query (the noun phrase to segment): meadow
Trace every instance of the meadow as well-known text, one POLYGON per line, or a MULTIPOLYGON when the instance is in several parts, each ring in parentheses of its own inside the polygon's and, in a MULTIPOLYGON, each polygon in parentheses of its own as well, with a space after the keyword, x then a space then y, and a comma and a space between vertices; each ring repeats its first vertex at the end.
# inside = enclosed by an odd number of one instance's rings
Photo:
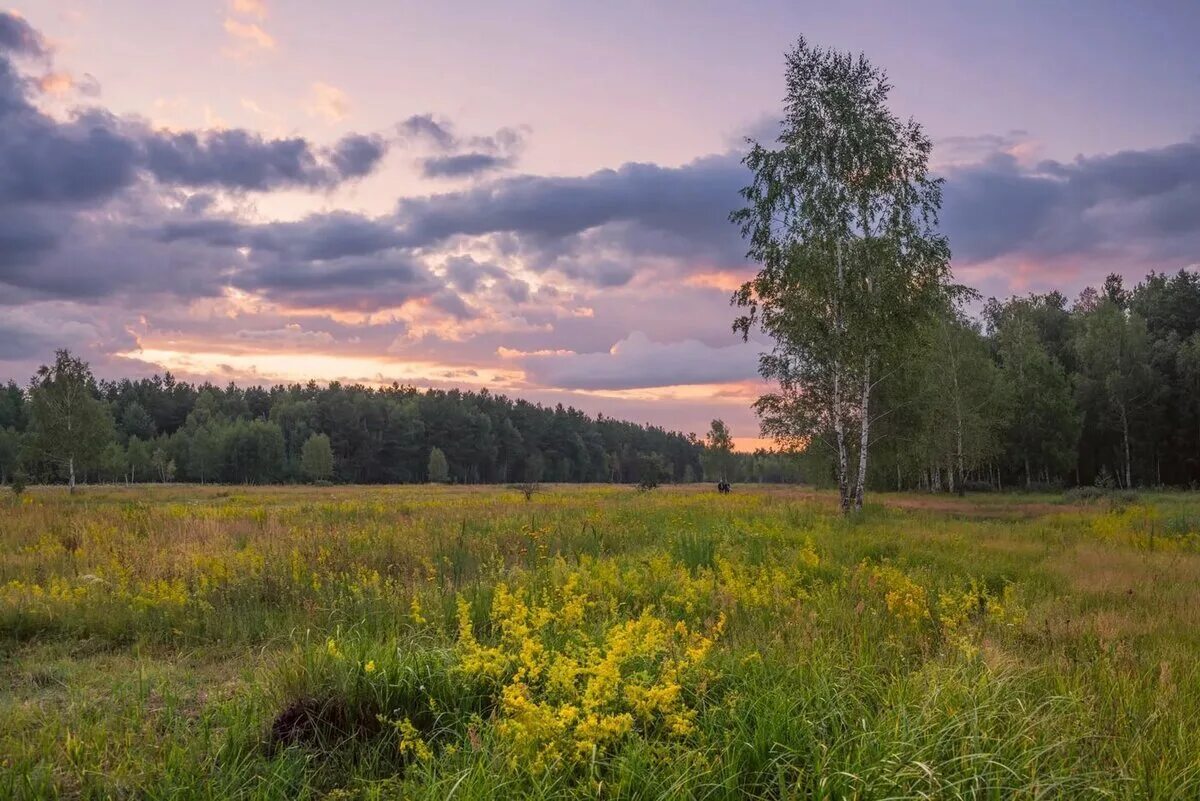
POLYGON ((548 486, 530 498, 501 487, 160 487, 34 488, 18 499, 0 498, 0 798, 292 799, 483 798, 987 798, 1200 798, 1200 498, 1183 493, 1074 499, 1045 495, 878 495, 857 518, 841 519, 830 494, 791 488, 737 488, 727 497, 703 487, 548 486))

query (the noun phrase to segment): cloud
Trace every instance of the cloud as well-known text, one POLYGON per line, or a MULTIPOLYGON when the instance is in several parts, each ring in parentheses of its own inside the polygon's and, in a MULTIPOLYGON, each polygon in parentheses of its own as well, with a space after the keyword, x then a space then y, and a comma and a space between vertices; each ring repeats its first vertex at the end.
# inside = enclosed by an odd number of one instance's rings
POLYGON ((372 172, 387 152, 387 145, 383 137, 376 135, 349 134, 341 139, 329 153, 329 160, 340 176, 345 179, 362 177, 372 172))
POLYGON ((85 355, 103 358, 104 354, 125 350, 136 346, 136 338, 122 326, 95 314, 93 309, 62 302, 32 304, 8 309, 0 318, 0 362, 28 359, 32 355, 45 355, 65 346, 85 355))
POLYGON ((330 122, 339 122, 348 115, 350 107, 349 99, 344 91, 337 87, 327 83, 318 81, 311 85, 311 96, 308 106, 308 111, 310 115, 321 117, 330 122))
POLYGON ((230 0, 230 8, 233 13, 254 18, 261 20, 265 19, 267 15, 267 5, 266 0, 230 0))
POLYGON ((982 161, 946 170, 943 219, 957 263, 973 263, 1008 257, 1055 258, 1084 258, 1117 254, 1126 259, 1152 263, 1156 260, 1195 260, 1200 252, 1200 137, 1167 146, 1080 158, 1069 162, 1045 161, 1026 167, 1009 153, 996 153, 982 161))
POLYGON ((252 264, 234 273, 229 280, 237 289, 262 295, 272 301, 294 308, 331 309, 361 312, 372 312, 401 306, 409 301, 431 297, 443 288, 423 265, 403 255, 365 259, 348 259, 325 262, 311 262, 274 259, 252 264))
POLYGON ((401 138, 413 144, 423 144, 438 152, 419 160, 421 171, 425 178, 454 178, 475 177, 514 166, 525 145, 525 130, 505 126, 489 136, 459 137, 449 122, 437 120, 429 113, 411 116, 397 125, 397 130, 401 138))
POLYGON ((256 344, 256 345, 279 346, 290 348, 318 348, 334 344, 336 341, 333 335, 327 331, 306 330, 299 323, 290 323, 280 328, 268 329, 247 329, 237 331, 234 336, 238 340, 256 344))
POLYGON ((580 390, 615 390, 682 385, 720 383, 753 379, 757 373, 757 352, 752 345, 736 345, 714 348, 695 340, 666 343, 653 342, 643 333, 635 330, 605 353, 534 354, 518 358, 530 378, 541 385, 580 390))
POLYGON ((206 132, 160 133, 144 138, 145 166, 158 179, 166 183, 192 187, 215 186, 230 189, 265 191, 283 187, 326 188, 366 174, 381 160, 384 150, 381 141, 359 135, 350 135, 325 152, 317 151, 303 138, 265 140, 261 135, 243 130, 236 129, 206 132))
POLYGON ((269 253, 283 258, 310 261, 326 261, 355 256, 365 256, 398 247, 402 242, 399 231, 386 220, 374 220, 351 212, 332 212, 325 214, 315 214, 294 222, 276 222, 252 225, 229 219, 211 218, 188 219, 176 222, 169 222, 149 232, 153 238, 168 243, 188 240, 202 242, 214 247, 233 248, 249 248, 256 253, 269 253))
POLYGON ((532 268, 541 271, 555 269, 601 286, 622 285, 633 276, 636 261, 658 256, 690 260, 708 267, 740 265, 745 247, 727 216, 739 203, 738 191, 748 179, 736 153, 701 158, 680 167, 633 163, 579 177, 521 176, 496 180, 467 190, 399 200, 396 214, 410 246, 427 247, 459 237, 478 237, 499 234, 515 235, 517 248, 530 258, 532 268))
POLYGON ((434 143, 438 148, 447 150, 456 146, 457 139, 451 132, 448 125, 441 124, 434 120, 432 114, 412 115, 397 125, 397 129, 401 136, 413 139, 425 139, 434 143))
POLYGON ((8 52, 28 56, 45 57, 49 55, 49 49, 40 33, 33 28, 26 20, 12 12, 0 12, 0 52, 8 52))
POLYGON ((232 52, 243 55, 256 50, 273 50, 276 45, 275 39, 256 23, 244 21, 231 17, 227 17, 224 22, 224 29, 236 42, 240 49, 232 52))
POLYGON ((423 176, 431 178, 472 176, 509 166, 512 162, 512 158, 498 156, 486 153, 473 152, 463 154, 429 157, 421 162, 423 176))

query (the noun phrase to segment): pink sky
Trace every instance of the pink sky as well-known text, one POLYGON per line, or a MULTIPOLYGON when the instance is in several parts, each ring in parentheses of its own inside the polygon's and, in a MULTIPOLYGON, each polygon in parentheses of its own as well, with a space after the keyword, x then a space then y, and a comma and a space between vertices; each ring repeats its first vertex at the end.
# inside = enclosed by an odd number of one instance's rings
POLYGON ((264 383, 309 378, 480 388, 698 433, 722 416, 745 446, 758 434, 749 405, 762 389, 754 370, 765 340, 742 343, 731 332, 730 290, 752 273, 727 217, 747 176, 738 162, 742 137, 769 132, 781 95, 782 53, 799 33, 821 44, 863 50, 893 76, 895 108, 926 123, 947 185, 944 219, 958 277, 992 295, 1061 288, 1070 295, 1114 269, 1136 279, 1150 269, 1193 268, 1200 259, 1200 61, 1193 47, 1200 25, 1191 3, 1097 4, 1086 18, 1036 2, 974 9, 959 3, 879 4, 558 3, 454 4, 240 0, 193 3, 20 1, 0 24, 0 165, 17 178, 0 181, 0 377, 21 382, 59 346, 79 350, 102 377, 167 371, 192 378, 264 383))

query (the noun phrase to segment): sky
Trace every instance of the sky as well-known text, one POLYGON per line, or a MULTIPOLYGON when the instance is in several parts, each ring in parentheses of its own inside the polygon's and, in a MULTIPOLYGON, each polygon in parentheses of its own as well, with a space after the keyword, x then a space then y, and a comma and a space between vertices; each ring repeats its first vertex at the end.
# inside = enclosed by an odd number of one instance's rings
POLYGON ((942 216, 957 279, 992 297, 1060 289, 1070 296, 1114 271, 1134 282, 1149 272, 1200 268, 1200 6, 1191 2, 789 2, 396 2, 392 0, 198 0, 164 3, 147 0, 23 0, 0 12, 0 379, 24 382, 62 346, 86 357, 99 377, 137 377, 170 371, 181 378, 245 384, 322 380, 480 389, 701 434, 715 416, 728 421, 741 448, 759 444, 751 403, 764 388, 755 372, 764 337, 742 342, 732 331, 731 291, 754 272, 728 216, 750 174, 740 163, 747 137, 769 138, 782 106, 783 56, 799 35, 818 45, 863 52, 891 76, 893 110, 920 121, 935 144, 931 167, 946 180, 942 216))

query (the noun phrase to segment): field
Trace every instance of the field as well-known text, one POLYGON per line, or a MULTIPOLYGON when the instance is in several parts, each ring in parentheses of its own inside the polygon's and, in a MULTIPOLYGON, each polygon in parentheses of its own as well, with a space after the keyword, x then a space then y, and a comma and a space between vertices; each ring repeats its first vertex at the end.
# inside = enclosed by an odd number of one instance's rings
POLYGON ((1071 503, 1060 496, 877 496, 860 519, 839 520, 829 494, 739 487, 728 497, 709 488, 548 487, 530 500, 503 488, 232 488, 164 486, 137 488, 33 489, 15 502, 0 497, 0 798, 802 798, 1198 798, 1200 783, 1200 499, 1181 493, 1071 503))

